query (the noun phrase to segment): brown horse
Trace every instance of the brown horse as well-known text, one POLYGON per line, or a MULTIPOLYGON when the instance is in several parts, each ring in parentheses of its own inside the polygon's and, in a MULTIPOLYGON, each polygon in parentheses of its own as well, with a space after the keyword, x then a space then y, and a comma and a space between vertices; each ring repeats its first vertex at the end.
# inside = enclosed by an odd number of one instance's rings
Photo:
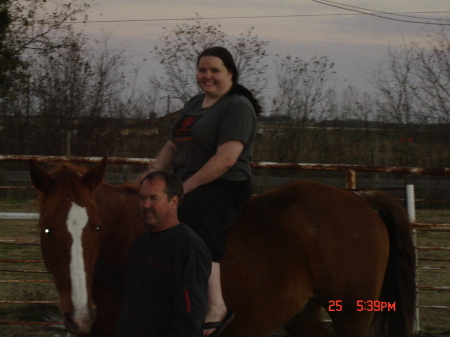
MULTIPOLYGON (((291 336, 329 336, 328 328, 323 326, 319 318, 319 308, 325 308, 332 320, 337 337, 367 337, 372 336, 411 337, 414 318, 415 293, 414 272, 415 258, 409 224, 405 211, 392 199, 382 192, 353 193, 312 182, 297 182, 282 186, 251 199, 229 232, 226 255, 221 264, 224 297, 228 307, 236 311, 236 318, 223 333, 224 337, 265 337, 284 326, 291 336)), ((35 187, 42 192, 40 198, 41 215, 40 220, 42 252, 48 269, 53 275, 60 297, 61 309, 67 328, 74 333, 90 333, 85 336, 112 336, 121 301, 93 277, 94 262, 99 255, 115 264, 123 264, 129 248, 141 231, 136 190, 101 183, 106 163, 106 159, 88 172, 64 163, 50 175, 33 162, 30 163, 31 178, 35 187)))

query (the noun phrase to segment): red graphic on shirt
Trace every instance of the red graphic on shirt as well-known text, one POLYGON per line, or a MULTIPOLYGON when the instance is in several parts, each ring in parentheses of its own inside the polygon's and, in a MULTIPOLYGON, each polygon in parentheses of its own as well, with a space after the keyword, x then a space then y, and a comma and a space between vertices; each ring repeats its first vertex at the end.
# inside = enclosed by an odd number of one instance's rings
POLYGON ((191 133, 193 125, 200 116, 184 116, 184 118, 177 122, 174 128, 173 135, 175 141, 187 141, 192 140, 192 136, 191 133))

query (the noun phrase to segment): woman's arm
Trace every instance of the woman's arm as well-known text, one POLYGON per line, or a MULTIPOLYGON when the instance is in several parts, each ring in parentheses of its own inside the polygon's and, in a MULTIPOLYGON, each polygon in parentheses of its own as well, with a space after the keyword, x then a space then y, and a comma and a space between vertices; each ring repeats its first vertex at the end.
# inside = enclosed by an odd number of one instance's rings
POLYGON ((152 165, 149 165, 149 172, 156 170, 162 171, 166 171, 170 170, 173 166, 173 162, 177 149, 175 145, 172 141, 168 140, 164 146, 162 148, 156 158, 156 162, 152 165))
POLYGON ((155 163, 149 165, 148 169, 144 173, 139 176, 138 180, 139 184, 145 177, 149 173, 156 170, 161 171, 169 171, 173 166, 173 161, 177 150, 175 145, 172 141, 168 140, 162 148, 156 158, 155 163))
POLYGON ((235 140, 229 140, 218 147, 215 155, 208 160, 203 167, 183 183, 184 192, 187 193, 202 185, 213 181, 221 176, 229 170, 236 162, 239 156, 242 152, 244 148, 244 144, 242 142, 235 140))

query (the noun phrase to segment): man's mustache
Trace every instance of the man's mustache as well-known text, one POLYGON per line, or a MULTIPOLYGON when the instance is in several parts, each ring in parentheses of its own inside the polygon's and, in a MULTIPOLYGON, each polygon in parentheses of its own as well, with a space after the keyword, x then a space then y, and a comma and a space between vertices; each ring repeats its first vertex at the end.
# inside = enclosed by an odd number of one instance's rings
POLYGON ((153 209, 151 208, 145 208, 141 211, 144 213, 150 213, 154 214, 155 213, 153 209))

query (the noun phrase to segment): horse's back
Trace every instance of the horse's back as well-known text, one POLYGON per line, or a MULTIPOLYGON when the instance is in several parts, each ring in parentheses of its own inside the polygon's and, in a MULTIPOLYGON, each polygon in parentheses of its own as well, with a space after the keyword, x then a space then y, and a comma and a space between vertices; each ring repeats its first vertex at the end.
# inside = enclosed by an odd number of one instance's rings
MULTIPOLYGON (((342 190, 314 182, 296 182, 281 186, 273 190, 254 197, 249 201, 228 234, 227 252, 222 263, 224 290, 225 296, 231 298, 230 307, 246 307, 246 314, 253 311, 254 315, 265 316, 264 309, 250 309, 257 305, 251 302, 262 298, 273 306, 273 302, 280 303, 278 310, 280 323, 290 315, 294 315, 311 299, 317 300, 325 307, 330 300, 343 300, 348 297, 349 288, 354 291, 354 303, 357 299, 374 298, 379 295, 389 251, 387 231, 381 219, 363 198, 355 193, 342 190), (232 279, 246 279, 245 284, 252 283, 252 291, 236 282, 232 279), (363 281, 371 284, 362 285, 363 281)), ((267 324, 277 319, 267 315, 267 324)), ((268 305, 260 302, 261 306, 268 305)))
MULTIPOLYGON (((275 232, 283 233, 282 242, 286 242, 296 246, 300 245, 304 247, 300 252, 302 261, 314 265, 315 274, 323 275, 329 273, 337 274, 336 270, 346 270, 369 263, 374 259, 378 261, 381 254, 387 261, 388 253, 388 235, 384 224, 378 215, 370 206, 364 198, 353 192, 346 191, 316 182, 295 182, 254 198, 246 211, 248 219, 258 214, 257 219, 271 228, 273 235, 282 235, 275 232), (359 257, 354 257, 355 251, 361 252, 359 257)), ((258 223, 253 222, 253 226, 259 227, 258 223)), ((315 282, 320 282, 317 275, 315 282)))
POLYGON ((347 246, 361 246, 373 242, 375 246, 387 238, 387 232, 383 223, 378 215, 370 206, 365 199, 357 194, 315 182, 299 182, 284 185, 273 190, 254 197, 247 203, 243 212, 229 233, 231 242, 250 239, 255 236, 259 239, 264 239, 277 244, 308 245, 308 252, 316 250, 324 251, 333 250, 343 256, 347 246))

